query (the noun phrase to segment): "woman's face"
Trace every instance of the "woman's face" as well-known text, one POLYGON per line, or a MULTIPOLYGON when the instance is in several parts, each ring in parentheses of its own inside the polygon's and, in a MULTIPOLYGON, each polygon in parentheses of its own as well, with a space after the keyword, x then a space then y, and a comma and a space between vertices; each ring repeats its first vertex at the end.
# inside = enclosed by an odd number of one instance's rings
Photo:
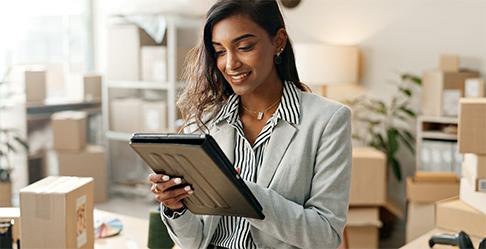
POLYGON ((255 93, 255 90, 264 90, 265 86, 279 80, 274 63, 274 56, 277 52, 279 48, 275 45, 278 42, 271 39, 264 29, 263 29, 246 16, 242 15, 234 15, 220 21, 214 25, 212 32, 212 42, 215 50, 217 67, 231 86, 234 92, 238 95, 243 95, 251 93, 255 93))

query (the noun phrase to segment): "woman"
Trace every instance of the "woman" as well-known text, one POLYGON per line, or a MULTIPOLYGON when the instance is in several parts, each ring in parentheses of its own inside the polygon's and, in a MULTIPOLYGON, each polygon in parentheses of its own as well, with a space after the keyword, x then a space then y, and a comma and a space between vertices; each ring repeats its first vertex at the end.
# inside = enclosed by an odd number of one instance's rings
POLYGON ((189 84, 180 98, 179 105, 188 120, 193 120, 186 130, 193 132, 207 132, 215 138, 262 206, 265 219, 259 220, 249 218, 196 215, 185 209, 182 200, 193 193, 192 187, 181 185, 181 179, 163 175, 150 175, 149 179, 153 183, 152 191, 163 207, 162 218, 173 240, 182 248, 337 248, 341 241, 347 214, 351 159, 350 110, 342 105, 307 92, 307 87, 299 81, 292 48, 286 32, 283 19, 275 0, 220 0, 214 4, 208 12, 202 42, 194 52, 188 71, 189 84))

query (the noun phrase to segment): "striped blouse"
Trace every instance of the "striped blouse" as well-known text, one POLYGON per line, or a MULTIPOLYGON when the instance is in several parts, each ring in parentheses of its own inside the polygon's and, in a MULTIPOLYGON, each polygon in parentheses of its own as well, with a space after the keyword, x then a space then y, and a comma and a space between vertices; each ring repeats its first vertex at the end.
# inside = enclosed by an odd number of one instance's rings
MULTIPOLYGON (((297 124, 300 117, 300 105, 297 92, 300 91, 293 83, 285 81, 282 98, 277 110, 267 122, 252 146, 245 137, 242 124, 238 114, 239 98, 235 93, 231 96, 218 114, 215 119, 216 123, 225 120, 236 130, 235 135, 235 151, 234 166, 240 169, 240 175, 245 180, 255 182, 258 176, 258 171, 262 163, 264 153, 273 131, 279 120, 283 120, 293 124, 297 124)), ((239 217, 223 216, 211 240, 211 244, 222 247, 236 249, 256 248, 250 233, 250 225, 246 219, 239 217)))

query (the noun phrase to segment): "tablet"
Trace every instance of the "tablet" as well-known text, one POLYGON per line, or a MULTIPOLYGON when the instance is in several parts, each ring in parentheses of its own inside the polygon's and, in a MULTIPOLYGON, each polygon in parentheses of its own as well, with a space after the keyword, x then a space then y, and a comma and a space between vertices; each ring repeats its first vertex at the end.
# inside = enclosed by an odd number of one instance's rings
POLYGON ((194 214, 236 216, 263 219, 262 207, 241 178, 214 139, 209 134, 179 134, 145 133, 134 133, 130 140, 130 146, 155 173, 168 175, 172 177, 181 177, 184 184, 189 184, 195 193, 183 200, 184 205, 194 214))

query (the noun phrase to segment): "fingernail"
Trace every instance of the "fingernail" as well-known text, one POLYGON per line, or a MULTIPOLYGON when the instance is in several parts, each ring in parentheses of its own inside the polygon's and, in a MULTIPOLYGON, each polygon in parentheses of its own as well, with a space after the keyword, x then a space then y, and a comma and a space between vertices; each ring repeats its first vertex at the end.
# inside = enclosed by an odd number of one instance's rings
POLYGON ((181 178, 175 178, 174 181, 175 184, 179 184, 182 183, 182 182, 181 178))
POLYGON ((164 181, 167 181, 171 178, 169 176, 165 175, 163 176, 162 177, 163 182, 164 181))
POLYGON ((193 191, 192 190, 187 193, 189 194, 193 194, 195 192, 193 191))
POLYGON ((186 191, 190 191, 191 189, 191 187, 189 186, 187 186, 183 189, 186 191))

